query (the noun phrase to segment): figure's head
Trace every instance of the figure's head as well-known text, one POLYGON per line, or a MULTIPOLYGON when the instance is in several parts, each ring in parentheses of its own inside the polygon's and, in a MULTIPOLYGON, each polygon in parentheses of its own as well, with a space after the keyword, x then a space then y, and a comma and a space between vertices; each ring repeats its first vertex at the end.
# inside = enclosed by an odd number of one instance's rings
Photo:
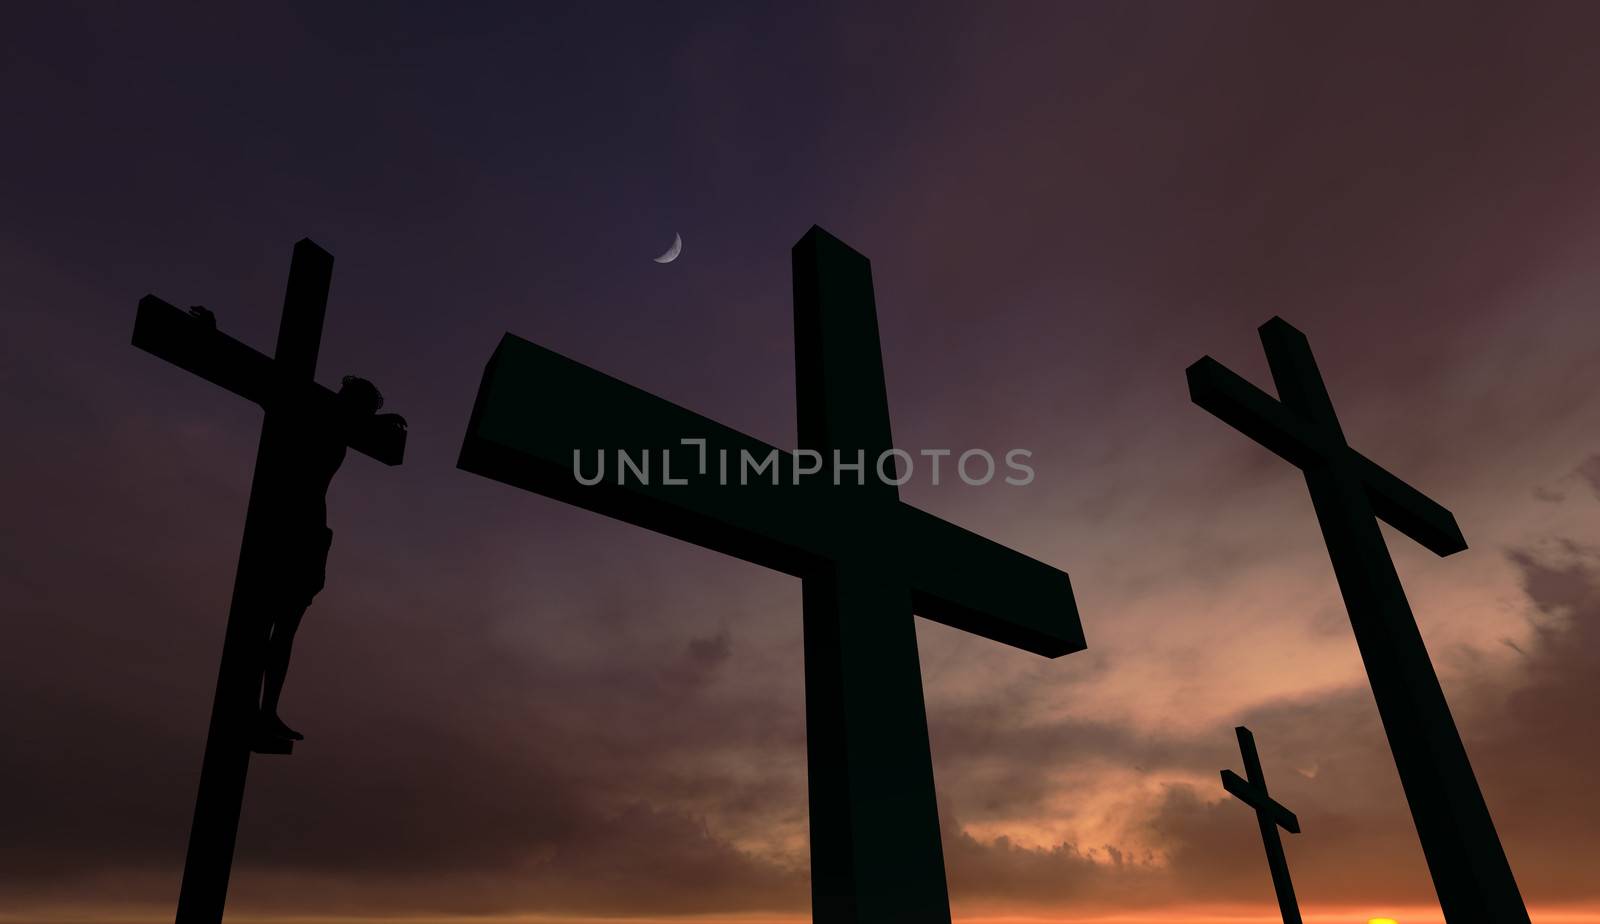
POLYGON ((338 396, 342 408, 351 416, 368 416, 376 413, 383 406, 383 398, 380 392, 370 381, 354 376, 344 376, 338 396))

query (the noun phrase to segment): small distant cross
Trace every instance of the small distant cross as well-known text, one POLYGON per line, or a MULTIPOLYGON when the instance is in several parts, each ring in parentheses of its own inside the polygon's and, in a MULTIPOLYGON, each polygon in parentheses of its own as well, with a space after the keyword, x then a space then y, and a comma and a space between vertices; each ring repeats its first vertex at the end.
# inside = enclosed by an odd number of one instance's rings
MULTIPOLYGON (((273 511, 283 498, 280 483, 293 451, 313 431, 324 440, 329 429, 316 424, 337 413, 335 393, 314 381, 334 258, 308 239, 294 246, 275 353, 270 358, 217 330, 214 317, 202 308, 185 312, 150 294, 138 306, 132 343, 266 409, 256 460, 176 916, 177 924, 219 924, 223 915, 249 761, 252 752, 290 754, 292 741, 261 735, 257 722, 268 621, 264 602, 277 588, 275 555, 284 551, 273 511)), ((391 416, 375 418, 348 433, 348 447, 391 466, 401 464, 407 431, 391 416)))
POLYGON ((1187 368, 1191 400, 1302 470, 1444 915, 1452 923, 1529 924, 1527 912, 1377 521, 1381 519, 1441 557, 1466 549, 1466 543, 1451 513, 1363 456, 1347 443, 1305 335, 1280 318, 1272 318, 1259 331, 1280 400, 1275 400, 1208 356, 1187 368))
POLYGON ((1230 769, 1221 770, 1221 777, 1224 789, 1255 810, 1275 890, 1284 924, 1301 924, 1302 920, 1292 886, 1279 828, 1300 834, 1299 822, 1293 813, 1270 797, 1252 734, 1247 727, 1241 726, 1235 728, 1246 771, 1246 778, 1241 778, 1230 769))
POLYGON ((865 461, 864 477, 798 479, 796 459, 786 453, 524 340, 506 335, 485 371, 458 465, 462 468, 802 578, 813 920, 827 924, 933 924, 950 921, 913 613, 1051 658, 1085 648, 1068 575, 905 504, 870 471, 892 444, 870 269, 866 258, 816 227, 792 249, 799 444, 828 460, 865 461), (614 469, 597 484, 579 484, 575 460, 620 450, 657 465, 648 484, 614 469), (712 476, 724 451, 735 459, 776 457, 777 472, 748 481, 712 476), (674 473, 662 472, 666 452, 672 453, 674 473), (685 449, 684 440, 705 440, 697 449, 685 449))

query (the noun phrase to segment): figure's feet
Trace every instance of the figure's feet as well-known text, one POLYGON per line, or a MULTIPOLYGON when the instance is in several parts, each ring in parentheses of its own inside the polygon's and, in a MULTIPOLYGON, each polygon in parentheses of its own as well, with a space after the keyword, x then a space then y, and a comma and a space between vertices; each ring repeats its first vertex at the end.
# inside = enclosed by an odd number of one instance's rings
POLYGON ((292 740, 303 740, 304 736, 288 726, 276 715, 262 715, 260 721, 260 730, 264 733, 275 737, 286 738, 292 740))

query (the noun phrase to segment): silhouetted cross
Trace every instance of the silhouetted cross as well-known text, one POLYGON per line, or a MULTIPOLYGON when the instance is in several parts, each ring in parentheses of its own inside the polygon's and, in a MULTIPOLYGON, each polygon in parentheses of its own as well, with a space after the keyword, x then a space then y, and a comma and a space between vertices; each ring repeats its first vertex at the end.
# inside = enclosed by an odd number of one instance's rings
POLYGON ((1285 924, 1301 924, 1301 917, 1291 882, 1286 859, 1278 827, 1293 833, 1300 833, 1299 822, 1293 813, 1270 797, 1252 734, 1245 726, 1235 728, 1245 766, 1247 779, 1242 779, 1230 769, 1221 770, 1221 777, 1224 789, 1254 809, 1257 817, 1279 906, 1285 924))
POLYGON ((486 369, 458 464, 461 468, 803 578, 806 697, 814 920, 821 922, 936 922, 950 919, 912 613, 1051 658, 1084 648, 1068 575, 900 502, 895 487, 871 476, 875 463, 892 445, 869 262, 839 241, 815 227, 793 249, 799 445, 849 463, 864 459, 865 478, 797 478, 795 457, 515 336, 505 336, 486 369), (661 461, 666 450, 679 464, 645 483, 619 469, 592 486, 578 483, 576 458, 620 450, 661 461), (775 485, 763 474, 745 485, 734 471, 742 455, 778 458, 775 485), (709 476, 723 450, 731 457, 729 483, 709 476), (703 440, 691 451, 683 440, 703 440))
MULTIPOLYGON (((271 358, 218 331, 209 313, 186 313, 150 294, 139 301, 133 344, 259 405, 267 411, 264 418, 216 688, 176 918, 177 924, 216 924, 222 920, 250 753, 290 753, 293 742, 256 736, 256 717, 262 681, 262 651, 268 630, 262 600, 275 575, 272 553, 283 551, 269 519, 282 462, 310 417, 335 413, 336 394, 313 381, 334 258, 308 239, 295 244, 275 353, 271 358)), ((401 464, 406 430, 376 420, 350 434, 349 447, 390 465, 401 464)))
POLYGON ((1304 334, 1275 317, 1258 330, 1281 401, 1272 398, 1207 356, 1186 370, 1192 401, 1302 469, 1443 911, 1448 921, 1528 924, 1527 912, 1376 519, 1380 518, 1441 557, 1467 548, 1452 514, 1348 446, 1304 334))

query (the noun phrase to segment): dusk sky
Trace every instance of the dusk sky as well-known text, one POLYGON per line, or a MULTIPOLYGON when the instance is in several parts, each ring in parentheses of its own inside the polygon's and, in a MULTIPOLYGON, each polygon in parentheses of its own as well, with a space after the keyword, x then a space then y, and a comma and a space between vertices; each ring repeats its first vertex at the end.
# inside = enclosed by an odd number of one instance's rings
POLYGON ((318 377, 368 376, 411 425, 403 468, 352 455, 331 487, 329 580, 298 634, 282 715, 307 736, 294 755, 253 760, 229 905, 236 921, 791 922, 810 919, 799 581, 455 469, 482 366, 507 330, 782 448, 796 445, 790 247, 815 223, 871 258, 895 444, 905 448, 1031 450, 1032 484, 910 481, 904 500, 1071 573, 1089 648, 1052 661, 921 620, 917 629, 952 906, 957 922, 1267 922, 1277 914, 1254 817, 1217 780, 1240 763, 1232 726, 1252 727, 1272 790, 1302 821, 1286 848, 1308 922, 1439 921, 1433 890, 1300 473, 1190 402, 1183 369, 1206 353, 1270 391, 1256 326, 1278 314, 1308 335, 1351 444, 1454 512, 1471 548, 1446 559, 1385 533, 1534 922, 1600 921, 1600 198, 1600 4, 1173 2, 1146 3, 158 4, 17 3, 0 24, 0 424, 0 593, 5 621, 0 651, 0 922, 169 921, 179 884, 261 415, 256 407, 129 345, 139 297, 208 306, 233 337, 271 350, 292 243, 309 236, 337 258, 318 377), (683 256, 655 264, 678 233, 683 256))

